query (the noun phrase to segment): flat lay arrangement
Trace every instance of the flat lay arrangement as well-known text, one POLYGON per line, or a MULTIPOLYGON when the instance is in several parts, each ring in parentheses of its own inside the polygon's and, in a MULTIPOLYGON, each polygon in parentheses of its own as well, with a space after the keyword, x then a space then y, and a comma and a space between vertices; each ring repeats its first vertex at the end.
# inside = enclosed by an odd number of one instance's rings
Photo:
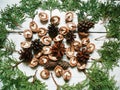
POLYGON ((107 1, 97 0, 89 0, 85 1, 81 0, 32 0, 28 1, 24 0, 19 0, 17 4, 8 5, 1 9, 0 24, 0 89, 3 90, 56 90, 120 90, 119 79, 115 81, 115 75, 112 75, 114 68, 119 68, 120 54, 120 12, 119 14, 120 3, 119 1, 111 0, 107 1))

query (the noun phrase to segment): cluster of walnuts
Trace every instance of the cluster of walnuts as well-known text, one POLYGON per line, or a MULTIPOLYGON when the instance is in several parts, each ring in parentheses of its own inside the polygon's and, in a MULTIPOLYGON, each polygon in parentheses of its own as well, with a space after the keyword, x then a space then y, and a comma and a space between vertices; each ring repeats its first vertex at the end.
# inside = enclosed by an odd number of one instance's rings
MULTIPOLYGON (((74 13, 72 12, 67 12, 65 15, 65 19, 66 25, 59 28, 58 26, 60 23, 60 17, 58 16, 52 16, 50 19, 50 23, 48 27, 46 28, 42 27, 38 27, 37 23, 35 21, 31 21, 29 26, 30 28, 26 30, 24 30, 23 34, 26 40, 26 41, 21 42, 21 46, 22 50, 19 51, 20 56, 19 59, 26 63, 32 68, 34 68, 38 66, 39 65, 44 67, 44 71, 43 69, 40 73, 41 78, 46 79, 48 79, 50 75, 50 70, 53 70, 55 74, 57 77, 61 77, 62 76, 65 81, 69 81, 72 75, 69 69, 69 67, 77 67, 80 71, 85 69, 88 59, 89 61, 90 54, 94 51, 95 47, 96 46, 92 43, 90 43, 90 41, 88 37, 84 35, 85 34, 89 34, 88 33, 87 31, 95 24, 90 21, 82 21, 77 24, 79 25, 76 25, 73 21, 74 17, 74 13), (75 38, 76 38, 75 33, 77 31, 79 35, 81 40, 80 41, 76 41, 75 38), (39 38, 34 40, 33 39, 33 34, 38 34, 39 38), (64 55, 65 56, 69 59, 67 60, 63 60, 64 55), (68 47, 65 46, 65 41, 68 45, 68 47), (80 33, 85 33, 83 34, 80 33)), ((46 24, 49 20, 48 14, 44 12, 40 12, 38 16, 42 24, 46 24)))

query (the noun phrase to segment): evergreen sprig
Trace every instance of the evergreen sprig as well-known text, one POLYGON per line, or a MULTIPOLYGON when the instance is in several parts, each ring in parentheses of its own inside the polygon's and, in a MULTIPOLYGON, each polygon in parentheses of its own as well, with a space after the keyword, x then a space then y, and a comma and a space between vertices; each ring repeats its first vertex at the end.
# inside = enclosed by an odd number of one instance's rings
POLYGON ((110 74, 100 68, 99 66, 95 65, 93 67, 88 70, 87 70, 86 74, 88 74, 85 76, 89 77, 85 80, 89 80, 87 81, 89 82, 85 81, 89 84, 85 84, 88 85, 88 90, 118 90, 118 86, 117 88, 116 83, 114 80, 114 77, 110 77, 109 75, 110 74))
POLYGON ((104 67, 105 68, 109 70, 110 69, 112 69, 116 66, 118 66, 118 62, 120 58, 120 42, 116 40, 117 41, 113 40, 109 40, 111 41, 105 42, 104 43, 101 49, 98 51, 101 57, 99 60, 103 65, 104 67))
POLYGON ((8 28, 14 29, 18 28, 16 27, 19 26, 23 23, 24 19, 24 14, 20 7, 15 4, 11 6, 7 5, 7 7, 3 10, 0 11, 1 15, 1 22, 5 24, 8 28))
POLYGON ((109 38, 113 37, 111 38, 115 38, 119 40, 120 40, 120 24, 119 26, 120 20, 120 15, 119 17, 112 19, 111 19, 106 27, 107 33, 107 37, 109 38))
POLYGON ((4 57, 1 61, 0 59, 0 79, 3 85, 2 90, 44 90, 42 89, 46 90, 46 86, 45 83, 40 82, 42 81, 36 80, 35 80, 34 76, 32 76, 34 81, 32 82, 28 82, 28 81, 30 77, 25 76, 23 72, 22 72, 18 69, 18 65, 22 62, 15 61, 13 58, 7 57, 5 59, 4 57))
POLYGON ((42 0, 42 3, 41 8, 45 10, 50 10, 50 11, 55 9, 59 9, 60 5, 60 2, 57 0, 44 0, 46 1, 42 0))
POLYGON ((4 23, 0 22, 0 48, 2 48, 7 36, 7 32, 8 33, 4 23))
POLYGON ((25 0, 21 0, 20 3, 21 10, 28 15, 29 15, 29 17, 33 19, 35 15, 35 10, 39 8, 37 7, 40 7, 42 3, 41 4, 41 0, 26 0, 28 1, 25 0))
POLYGON ((98 0, 88 0, 87 2, 83 1, 81 1, 81 3, 79 7, 79 11, 80 11, 78 14, 78 19, 79 21, 87 18, 87 16, 92 16, 91 20, 95 21, 99 21, 99 16, 100 12, 98 12, 99 8, 99 4, 98 0), (86 12, 86 16, 85 14, 86 12))

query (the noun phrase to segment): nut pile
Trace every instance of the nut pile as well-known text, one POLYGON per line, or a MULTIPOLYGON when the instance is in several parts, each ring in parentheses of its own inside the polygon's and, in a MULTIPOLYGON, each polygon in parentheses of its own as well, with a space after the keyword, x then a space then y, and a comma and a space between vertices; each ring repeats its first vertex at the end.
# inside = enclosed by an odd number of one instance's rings
POLYGON ((78 70, 81 71, 85 69, 91 53, 94 51, 95 47, 96 46, 92 43, 90 41, 88 37, 88 30, 95 25, 90 21, 82 21, 77 24, 79 25, 76 25, 73 21, 74 17, 74 13, 72 12, 67 12, 65 15, 65 21, 66 25, 59 28, 58 27, 59 23, 60 25, 60 17, 58 16, 53 16, 49 19, 48 15, 44 12, 40 12, 38 16, 39 16, 40 21, 42 24, 46 24, 50 19, 50 23, 48 27, 47 28, 39 27, 38 26, 35 21, 31 21, 29 27, 29 29, 25 30, 24 30, 23 34, 26 41, 21 42, 21 46, 22 50, 20 50, 19 55, 20 53, 20 57, 19 59, 26 63, 32 68, 36 67, 39 65, 45 68, 40 73, 41 78, 46 79, 48 79, 50 75, 50 70, 54 71, 55 75, 58 77, 64 77, 62 78, 66 81, 69 81, 71 78, 72 74, 70 70, 69 71, 69 67, 77 67, 78 70), (80 35, 80 39, 79 41, 75 40, 76 36, 75 33, 77 30, 79 37, 80 35), (37 39, 33 40, 33 34, 38 34, 39 39, 37 39), (68 60, 63 60, 63 57, 67 56, 68 60), (66 42, 68 45, 68 47, 65 47, 64 43, 66 42))

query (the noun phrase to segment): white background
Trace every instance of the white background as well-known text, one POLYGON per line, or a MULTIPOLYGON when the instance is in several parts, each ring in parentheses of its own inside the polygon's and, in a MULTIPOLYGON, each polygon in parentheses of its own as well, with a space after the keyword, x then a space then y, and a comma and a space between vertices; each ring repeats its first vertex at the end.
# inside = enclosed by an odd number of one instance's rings
MULTIPOLYGON (((24 72, 27 76, 32 75, 34 74, 36 70, 38 70, 37 74, 37 78, 42 81, 46 83, 48 86, 48 90, 56 90, 56 88, 55 84, 54 84, 52 79, 50 75, 50 78, 46 80, 41 79, 40 75, 40 71, 44 69, 43 68, 39 66, 37 69, 32 69, 28 66, 24 64, 20 64, 19 67, 20 70, 24 72)), ((90 58, 95 58, 93 59, 99 58, 99 56, 97 52, 98 49, 100 49, 106 39, 104 38, 99 41, 95 41, 95 38, 97 38, 101 36, 105 36, 107 34, 103 33, 90 33, 90 36, 89 36, 91 43, 94 43, 96 47, 94 52, 91 56, 90 58)), ((75 84, 82 81, 87 77, 82 73, 77 71, 77 69, 75 68, 71 69, 70 67, 70 69, 72 73, 72 77, 70 81, 69 82, 70 86, 71 85, 75 84)), ((16 33, 11 33, 13 34, 9 34, 8 38, 12 40, 13 40, 16 45, 16 50, 20 50, 21 49, 20 46, 20 42, 25 41, 24 37, 22 36, 24 35, 20 35, 16 33)), ((120 88, 120 79, 119 77, 120 73, 120 69, 119 67, 115 67, 113 71, 110 71, 110 75, 112 76, 115 75, 115 80, 117 80, 117 86, 119 86, 120 88)), ((19 1, 21 0, 0 0, 0 9, 4 9, 8 3, 10 5, 17 3, 15 4, 19 4, 19 1)), ((61 21, 59 26, 65 25, 64 18, 65 12, 59 12, 58 10, 54 10, 52 13, 53 16, 56 15, 60 16, 61 18, 62 16, 61 21)), ((100 32, 105 31, 105 29, 101 21, 97 24, 96 24, 94 28, 89 31, 100 32)), ((22 31, 26 29, 29 29, 29 23, 31 20, 32 19, 28 18, 25 20, 27 21, 22 24, 22 28, 19 30, 23 30, 22 31)), ((49 23, 46 25, 42 25, 39 20, 37 14, 34 19, 40 28, 41 27, 47 27, 49 23)), ((53 73, 54 77, 58 84, 62 85, 66 82, 64 82, 63 78, 56 78, 55 76, 53 71, 53 73)), ((74 21, 77 25, 77 17, 76 14, 73 23, 74 21)), ((16 53, 14 53, 14 57, 18 58, 20 56, 16 53)), ((87 67, 88 69, 90 65, 92 64, 90 63, 88 63, 87 67)), ((38 38, 37 35, 34 35, 34 38, 38 38)), ((39 12, 43 10, 40 9, 36 11, 38 11, 39 12)), ((45 12, 49 14, 49 11, 45 11, 45 12)), ((77 40, 79 40, 78 35, 76 39, 77 40)), ((0 84, 1 87, 3 85, 1 84, 0 84)), ((120 61, 119 64, 120 66, 120 61)), ((91 61, 90 59, 89 61, 91 61)), ((64 58, 65 60, 65 57, 64 58)))

